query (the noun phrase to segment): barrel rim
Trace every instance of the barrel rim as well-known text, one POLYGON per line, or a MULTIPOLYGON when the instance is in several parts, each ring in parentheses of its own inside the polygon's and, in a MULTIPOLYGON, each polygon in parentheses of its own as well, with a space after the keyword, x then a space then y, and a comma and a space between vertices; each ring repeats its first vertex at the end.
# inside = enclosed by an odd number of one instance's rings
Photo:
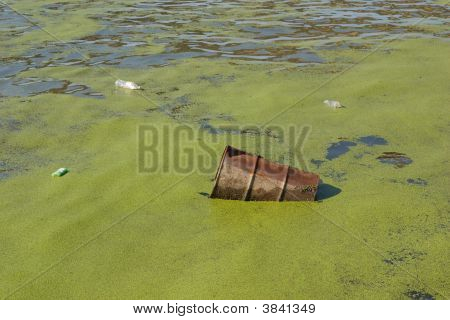
POLYGON ((213 189, 210 196, 212 198, 215 193, 217 188, 220 175, 222 170, 226 155, 228 154, 228 150, 233 147, 229 146, 231 145, 227 145, 224 150, 222 156, 221 161, 216 172, 216 174, 214 180, 214 184, 213 189))

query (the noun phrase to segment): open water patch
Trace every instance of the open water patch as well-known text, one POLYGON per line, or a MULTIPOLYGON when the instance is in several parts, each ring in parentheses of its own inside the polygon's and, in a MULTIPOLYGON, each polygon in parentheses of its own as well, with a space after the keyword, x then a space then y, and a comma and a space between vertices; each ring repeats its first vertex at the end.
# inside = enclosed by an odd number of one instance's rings
POLYGON ((0 79, 0 96, 9 97, 26 97, 33 96, 44 93, 65 94, 70 94, 75 96, 95 98, 99 99, 104 98, 103 94, 91 90, 88 86, 71 82, 67 80, 43 79, 33 77, 28 78, 16 79, 15 78, 5 79, 0 79))

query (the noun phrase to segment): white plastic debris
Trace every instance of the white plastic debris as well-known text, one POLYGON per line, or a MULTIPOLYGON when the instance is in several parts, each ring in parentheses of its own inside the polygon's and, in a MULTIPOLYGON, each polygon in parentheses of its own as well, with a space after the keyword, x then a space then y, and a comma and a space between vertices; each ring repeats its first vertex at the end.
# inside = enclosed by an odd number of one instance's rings
POLYGON ((331 100, 325 100, 322 102, 332 108, 336 109, 338 108, 342 108, 343 106, 339 101, 331 100))
POLYGON ((60 168, 51 174, 53 175, 51 176, 56 177, 61 177, 68 173, 70 171, 66 168, 60 168))
POLYGON ((121 80, 120 79, 115 81, 115 86, 117 87, 129 89, 134 90, 138 90, 142 88, 134 82, 121 80))

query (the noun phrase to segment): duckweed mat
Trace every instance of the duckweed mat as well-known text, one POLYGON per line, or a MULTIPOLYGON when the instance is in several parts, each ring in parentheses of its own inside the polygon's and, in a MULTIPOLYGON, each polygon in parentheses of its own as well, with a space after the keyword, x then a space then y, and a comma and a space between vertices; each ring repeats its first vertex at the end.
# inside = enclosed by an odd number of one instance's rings
MULTIPOLYGON (((442 1, 396 1, 339 1, 261 2, 197 1, 185 3, 170 1, 139 2, 73 1, 8 1, 0 6, 0 222, 0 298, 9 299, 446 299, 450 298, 449 213, 449 78, 448 7, 442 1), (207 146, 215 156, 210 166, 216 168, 226 141, 253 154, 262 152, 250 137, 248 146, 239 145, 241 135, 273 137, 273 148, 263 157, 298 166, 305 165, 323 178, 316 203, 260 203, 208 199, 215 170, 204 174, 192 163, 190 172, 177 172, 169 161, 159 164, 164 170, 148 173, 138 172, 138 127, 144 125, 174 129, 182 125, 203 132, 203 139, 190 142, 189 146, 196 154, 207 146), (242 130, 245 125, 265 129, 267 124, 283 128, 311 128, 302 150, 304 164, 297 162, 272 131, 242 130), (114 88, 116 78, 131 80, 145 88, 139 93, 114 88), (325 99, 339 99, 346 107, 335 111, 322 104, 325 99), (59 167, 70 167, 70 173, 60 179, 49 176, 59 167)), ((184 151, 183 143, 170 149, 170 156, 184 151)), ((161 142, 156 148, 162 153, 168 148, 161 142)))

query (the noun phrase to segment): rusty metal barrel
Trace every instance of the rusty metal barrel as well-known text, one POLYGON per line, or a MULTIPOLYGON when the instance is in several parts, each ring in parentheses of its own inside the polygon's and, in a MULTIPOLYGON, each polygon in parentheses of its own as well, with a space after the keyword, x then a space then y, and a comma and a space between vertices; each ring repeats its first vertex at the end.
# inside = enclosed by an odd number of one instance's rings
POLYGON ((319 182, 319 176, 313 173, 307 172, 285 165, 272 162, 260 156, 256 156, 237 149, 227 145, 225 149, 215 177, 215 183, 211 194, 211 198, 217 198, 233 200, 254 201, 314 201, 319 182))

